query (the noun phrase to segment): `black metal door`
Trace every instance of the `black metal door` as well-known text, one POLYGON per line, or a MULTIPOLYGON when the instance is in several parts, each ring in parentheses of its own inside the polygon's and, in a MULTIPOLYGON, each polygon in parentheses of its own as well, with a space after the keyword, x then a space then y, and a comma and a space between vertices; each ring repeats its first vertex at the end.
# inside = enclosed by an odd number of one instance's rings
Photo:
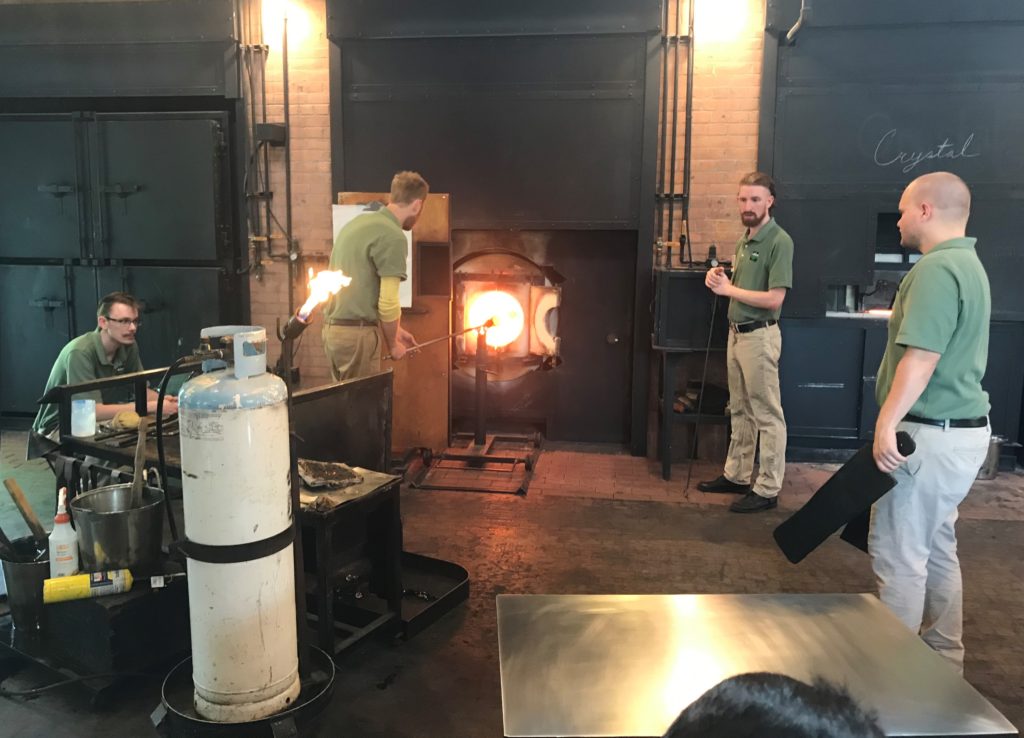
POLYGON ((94 239, 105 246, 96 255, 114 259, 155 260, 212 260, 217 258, 221 218, 221 123, 216 119, 146 115, 134 116, 97 116, 92 144, 96 152, 93 177, 95 212, 94 239))
POLYGON ((77 168, 75 125, 69 115, 58 118, 0 118, 0 257, 31 258, 77 258, 82 255, 79 200, 82 194, 77 168))
POLYGON ((143 365, 148 368, 167 366, 175 359, 190 352, 198 345, 200 328, 221 323, 221 269, 214 267, 135 267, 104 268, 98 269, 98 280, 101 294, 121 289, 132 294, 142 302, 140 313, 144 323, 137 333, 137 340, 143 365))
POLYGON ((69 313, 68 287, 63 266, 38 266, 0 265, 0 350, 2 354, 0 390, 0 413, 32 414, 37 410, 36 400, 42 395, 51 366, 62 348, 74 335, 69 313))
POLYGON ((549 423, 549 435, 552 439, 600 442, 624 442, 628 438, 632 341, 635 256, 630 239, 636 235, 626 231, 590 232, 569 231, 559 233, 549 252, 551 262, 565 278, 558 318, 562 365, 548 374, 557 379, 554 403, 556 410, 549 423))

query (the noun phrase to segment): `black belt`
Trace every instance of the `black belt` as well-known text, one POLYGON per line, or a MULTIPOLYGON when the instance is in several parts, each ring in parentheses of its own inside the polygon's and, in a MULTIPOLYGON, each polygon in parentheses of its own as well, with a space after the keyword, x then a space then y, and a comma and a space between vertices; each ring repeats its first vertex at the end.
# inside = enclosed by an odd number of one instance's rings
POLYGON ((986 427, 989 421, 987 416, 983 416, 969 419, 950 419, 944 420, 923 418, 912 414, 908 414, 904 417, 904 421, 946 428, 975 428, 986 427))
POLYGON ((375 327, 379 324, 375 321, 369 321, 358 319, 327 319, 326 324, 333 326, 356 327, 375 327))
POLYGON ((769 327, 777 324, 778 320, 770 320, 766 321, 755 321, 743 323, 731 323, 730 326, 736 333, 748 333, 763 328, 769 327))

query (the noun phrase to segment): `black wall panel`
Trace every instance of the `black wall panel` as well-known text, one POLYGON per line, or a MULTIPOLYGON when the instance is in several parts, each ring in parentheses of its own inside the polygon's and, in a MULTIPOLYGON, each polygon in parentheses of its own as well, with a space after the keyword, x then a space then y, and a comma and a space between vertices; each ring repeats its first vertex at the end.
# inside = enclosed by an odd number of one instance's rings
POLYGON ((0 4, 0 89, 2 97, 218 95, 231 98, 240 97, 239 68, 237 51, 238 25, 235 0, 156 0, 148 2, 64 3, 44 3, 0 4))
POLYGON ((839 0, 816 7, 791 46, 778 40, 796 19, 800 3, 782 0, 769 6, 762 108, 760 166, 774 174, 779 192, 777 216, 795 240, 794 289, 784 308, 787 316, 823 315, 828 284, 871 284, 879 213, 896 213, 901 190, 917 175, 945 169, 962 176, 972 189, 974 206, 967 234, 979 237, 978 251, 991 277, 994 319, 1024 319, 1024 293, 1014 288, 1011 275, 1024 272, 1024 251, 1016 247, 1013 220, 1024 197, 1024 149, 1018 142, 1024 123, 1024 60, 1019 51, 1024 42, 1024 5, 1009 2, 967 3, 951 0, 868 3, 839 0))
POLYGON ((434 190, 453 194, 453 228, 636 228, 639 215, 640 153, 644 119, 643 83, 647 61, 644 37, 612 37, 451 39, 347 43, 342 57, 341 94, 342 138, 334 141, 335 190, 372 191, 386 186, 394 172, 408 167, 423 172, 434 190))
POLYGON ((560 0, 518 0, 512 3, 470 2, 463 0, 435 0, 425 3, 414 0, 392 0, 383 13, 378 3, 345 0, 328 0, 327 26, 331 39, 406 38, 486 36, 505 36, 646 33, 661 30, 661 0, 560 0))

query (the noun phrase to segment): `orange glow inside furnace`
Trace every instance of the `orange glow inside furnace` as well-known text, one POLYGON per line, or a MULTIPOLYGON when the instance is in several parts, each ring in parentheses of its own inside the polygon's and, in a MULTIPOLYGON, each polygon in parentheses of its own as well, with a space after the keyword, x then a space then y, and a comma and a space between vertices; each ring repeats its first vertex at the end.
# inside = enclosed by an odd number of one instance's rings
POLYGON ((520 335, 524 327, 525 319, 523 308, 517 299, 508 293, 496 290, 475 294, 471 299, 466 312, 466 328, 473 328, 493 319, 494 325, 486 329, 486 342, 489 347, 496 348, 508 345, 520 335))

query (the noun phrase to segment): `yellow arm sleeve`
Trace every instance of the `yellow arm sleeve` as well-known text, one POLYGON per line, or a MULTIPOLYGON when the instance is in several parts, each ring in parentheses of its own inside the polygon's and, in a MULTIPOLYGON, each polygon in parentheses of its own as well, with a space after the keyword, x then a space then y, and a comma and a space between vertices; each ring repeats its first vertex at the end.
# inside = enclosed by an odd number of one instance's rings
POLYGON ((378 303, 378 311, 381 322, 392 322, 398 320, 401 315, 401 309, 399 299, 399 286, 401 281, 399 277, 381 277, 380 291, 378 303))

